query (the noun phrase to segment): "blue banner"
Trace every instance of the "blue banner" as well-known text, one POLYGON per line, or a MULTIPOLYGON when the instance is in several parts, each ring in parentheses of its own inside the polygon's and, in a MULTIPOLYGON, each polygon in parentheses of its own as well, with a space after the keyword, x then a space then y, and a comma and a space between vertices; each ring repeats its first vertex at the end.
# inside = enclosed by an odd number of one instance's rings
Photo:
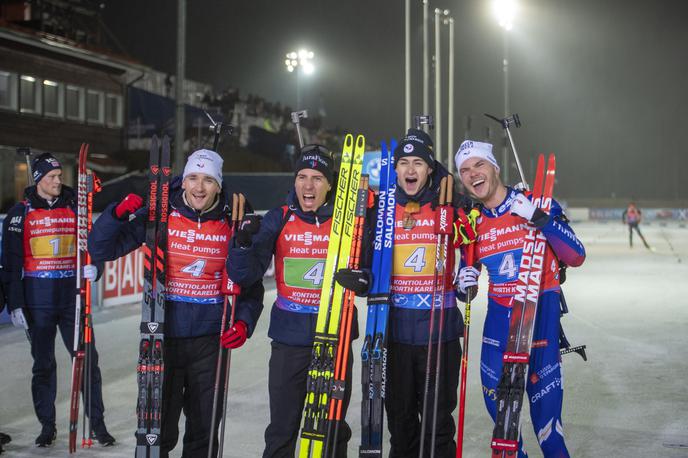
POLYGON ((381 162, 381 151, 369 151, 364 154, 363 169, 362 173, 369 175, 369 186, 377 192, 379 187, 380 180, 381 162))

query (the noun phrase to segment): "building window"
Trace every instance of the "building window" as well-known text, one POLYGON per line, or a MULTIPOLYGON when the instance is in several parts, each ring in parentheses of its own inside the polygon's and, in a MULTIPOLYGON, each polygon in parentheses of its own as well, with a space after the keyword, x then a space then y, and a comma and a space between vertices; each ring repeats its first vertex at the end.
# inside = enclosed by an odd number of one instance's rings
POLYGON ((0 108, 13 110, 17 110, 17 74, 1 71, 0 72, 0 108))
POLYGON ((85 112, 84 89, 77 86, 67 85, 65 92, 65 105, 66 117, 71 120, 80 121, 84 121, 85 117, 85 112))
POLYGON ((107 126, 112 127, 122 127, 122 116, 123 112, 122 101, 122 97, 118 95, 111 94, 107 94, 105 101, 105 122, 107 126))
POLYGON ((20 78, 20 111, 23 113, 41 113, 41 86, 38 80, 32 76, 22 75, 20 78))
POLYGON ((60 83, 48 80, 43 80, 43 110, 45 116, 56 117, 64 117, 64 86, 60 83))
POLYGON ((86 90, 86 118, 89 123, 98 124, 104 124, 104 96, 103 92, 92 90, 86 90))

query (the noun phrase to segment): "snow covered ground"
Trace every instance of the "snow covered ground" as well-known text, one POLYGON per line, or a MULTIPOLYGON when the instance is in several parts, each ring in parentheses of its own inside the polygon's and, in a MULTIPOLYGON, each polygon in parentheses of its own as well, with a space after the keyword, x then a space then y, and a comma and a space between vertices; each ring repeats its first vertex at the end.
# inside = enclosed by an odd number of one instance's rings
MULTIPOLYGON (((628 248, 627 229, 620 224, 583 223, 574 226, 589 252, 587 262, 579 269, 570 269, 564 289, 571 312, 563 321, 572 345, 587 343, 588 363, 575 354, 564 356, 565 386, 564 424, 569 450, 576 457, 688 457, 688 363, 683 352, 688 346, 688 229, 675 224, 643 226, 644 234, 656 251, 650 252, 636 242, 635 249, 628 248)), ((0 335, 0 430, 9 433, 14 441, 6 447, 8 457, 67 456, 67 426, 70 362, 65 348, 58 342, 58 389, 57 412, 58 438, 53 448, 39 449, 32 444, 40 429, 32 408, 30 387, 31 359, 23 331, 2 325, 0 335)), ((116 447, 77 451, 79 456, 128 457, 133 455, 136 387, 135 372, 138 339, 139 305, 134 304, 100 311, 93 317, 103 375, 107 426, 118 441, 116 447)), ((253 458, 262 455, 263 432, 268 420, 267 371, 269 344, 266 334, 269 314, 266 309, 256 334, 245 347, 233 353, 225 456, 253 458)), ((485 285, 481 285, 481 297, 473 304, 464 456, 487 456, 492 428, 483 404, 478 370, 481 332, 485 302, 485 285)), ((360 387, 356 384, 348 418, 355 432, 350 447, 350 456, 358 456, 360 387)), ((540 456, 530 421, 523 426, 527 448, 533 457, 540 456)), ((270 305, 274 297, 274 284, 270 281, 265 302, 270 305)), ((358 381, 360 368, 357 357, 353 380, 358 381)), ((172 456, 181 456, 180 444, 172 456)))

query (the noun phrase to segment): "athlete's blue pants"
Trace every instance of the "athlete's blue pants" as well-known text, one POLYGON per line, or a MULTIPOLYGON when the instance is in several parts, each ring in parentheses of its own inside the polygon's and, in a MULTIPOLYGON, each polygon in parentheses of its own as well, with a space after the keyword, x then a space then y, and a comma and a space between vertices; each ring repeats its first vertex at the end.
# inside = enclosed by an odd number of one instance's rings
MULTIPOLYGON (((34 361, 32 370, 33 374, 31 385, 35 412, 39 420, 44 427, 54 427, 56 419, 55 404, 57 388, 57 366, 55 356, 55 341, 58 327, 59 328, 63 343, 73 357, 73 350, 75 311, 75 306, 58 306, 48 309, 28 307, 29 331, 31 338, 31 352, 34 361)), ((91 357, 91 382, 90 389, 91 403, 90 408, 85 409, 87 415, 91 415, 92 428, 97 433, 103 431, 105 427, 103 422, 104 406, 103 408, 101 375, 98 363, 98 354, 96 350, 94 336, 91 357)), ((71 383, 71 376, 66 376, 62 379, 67 383, 71 383)), ((71 374, 70 369, 64 369, 63 374, 71 374)))
MULTIPOLYGON (((560 312, 558 292, 545 292, 541 297, 535 324, 527 385, 527 392, 529 400, 532 423, 541 448, 546 458, 570 457, 564 440, 561 416, 563 396, 563 382, 559 350, 559 326, 560 312)), ((511 309, 503 306, 489 299, 488 308, 483 335, 481 362, 481 376, 484 399, 489 413, 494 421, 496 415, 496 392, 503 365, 502 359, 508 337, 510 314, 511 309)), ((522 441, 519 444, 519 458, 527 457, 522 441)))

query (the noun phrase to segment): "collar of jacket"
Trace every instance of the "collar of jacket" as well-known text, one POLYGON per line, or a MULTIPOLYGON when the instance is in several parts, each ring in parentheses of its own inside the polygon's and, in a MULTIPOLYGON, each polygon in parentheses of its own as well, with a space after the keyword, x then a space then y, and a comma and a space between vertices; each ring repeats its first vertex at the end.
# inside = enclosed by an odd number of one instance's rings
POLYGON ((512 188, 507 186, 507 192, 506 196, 504 200, 500 205, 493 209, 489 209, 483 206, 481 210, 483 214, 489 217, 497 217, 501 216, 509 211, 511 207, 511 203, 514 198, 519 192, 512 188))

